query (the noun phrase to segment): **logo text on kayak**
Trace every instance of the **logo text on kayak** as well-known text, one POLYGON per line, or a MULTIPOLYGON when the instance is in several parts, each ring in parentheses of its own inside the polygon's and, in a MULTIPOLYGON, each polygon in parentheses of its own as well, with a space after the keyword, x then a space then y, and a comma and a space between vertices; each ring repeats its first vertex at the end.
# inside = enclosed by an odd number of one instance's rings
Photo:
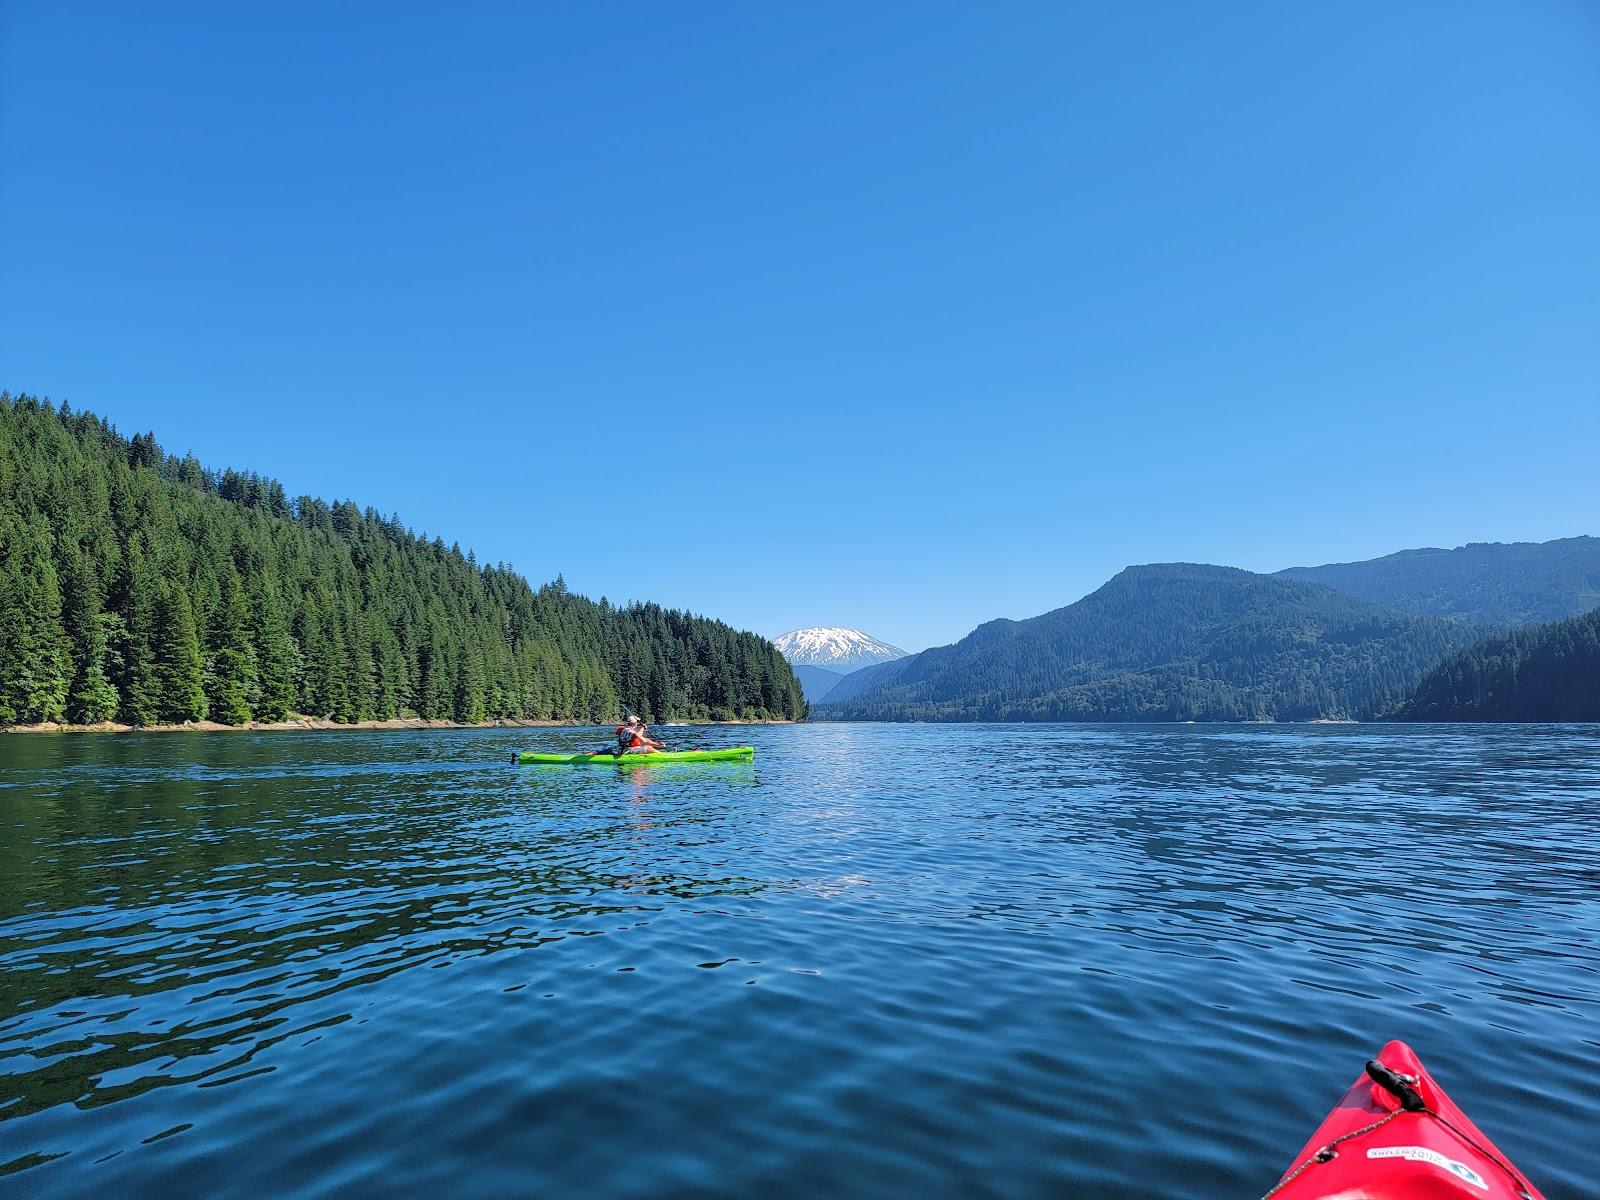
POLYGON ((1412 1161, 1424 1162, 1447 1171, 1473 1186, 1485 1191, 1489 1191, 1487 1182, 1480 1174, 1464 1163, 1449 1158, 1429 1148, 1417 1146, 1374 1147, 1367 1151, 1367 1158, 1374 1159, 1402 1158, 1412 1161))

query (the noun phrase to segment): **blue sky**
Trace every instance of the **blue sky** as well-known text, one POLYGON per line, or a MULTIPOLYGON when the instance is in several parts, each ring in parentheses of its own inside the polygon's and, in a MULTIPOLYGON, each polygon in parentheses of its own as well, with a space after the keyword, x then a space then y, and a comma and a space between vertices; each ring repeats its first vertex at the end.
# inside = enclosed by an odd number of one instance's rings
POLYGON ((0 385, 70 400, 212 464, 259 468, 298 492, 353 499, 592 595, 663 600, 771 634, 804 624, 850 624, 911 649, 954 639, 987 618, 1028 616, 1072 601, 1130 562, 1196 560, 1267 569, 1475 540, 1537 540, 1600 529, 1600 11, 1591 2, 983 4, 86 4, 8 0, 0 20, 0 385))

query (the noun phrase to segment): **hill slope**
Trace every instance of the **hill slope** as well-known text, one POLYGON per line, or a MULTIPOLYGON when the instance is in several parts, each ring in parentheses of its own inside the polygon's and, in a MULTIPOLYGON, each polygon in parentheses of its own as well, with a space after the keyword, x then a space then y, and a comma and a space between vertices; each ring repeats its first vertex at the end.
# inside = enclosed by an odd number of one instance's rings
POLYGON ((1320 586, 1223 567, 1187 564, 1130 567, 1087 598, 1027 621, 994 620, 959 642, 866 672, 855 687, 848 678, 813 715, 826 719, 1036 720, 1191 720, 1294 719, 1370 715, 1402 700, 1426 670, 1471 637, 1467 631, 1451 623, 1400 614, 1320 586))
POLYGON ((1396 712, 1397 719, 1425 721, 1600 721, 1600 608, 1583 616, 1488 637, 1454 654, 1424 678, 1411 699, 1396 712))
POLYGON ((469 721, 499 718, 608 718, 624 707, 655 717, 801 717, 806 706, 790 667, 765 639, 710 620, 645 604, 620 609, 569 594, 561 580, 536 590, 507 566, 481 567, 457 547, 415 536, 397 521, 346 501, 290 500, 278 482, 252 474, 207 471, 195 459, 166 456, 151 435, 125 439, 95 416, 0 392, 0 725, 67 719, 88 723, 114 718, 138 725, 208 719, 226 723, 279 719, 292 712, 350 721, 408 715, 469 721))
POLYGON ((1600 538, 1583 536, 1540 543, 1474 543, 1454 549, 1413 549, 1362 562, 1291 568, 1278 574, 1283 577, 1318 583, 1410 614, 1450 618, 1478 626, 1510 626, 1559 620, 1586 612, 1600 604, 1600 538))
POLYGON ((802 687, 807 702, 815 703, 819 701, 836 687, 844 677, 838 672, 819 667, 791 663, 791 668, 802 687))
POLYGON ((853 699, 885 685, 913 666, 921 656, 913 655, 862 668, 842 677, 836 685, 822 699, 823 703, 833 704, 853 699))

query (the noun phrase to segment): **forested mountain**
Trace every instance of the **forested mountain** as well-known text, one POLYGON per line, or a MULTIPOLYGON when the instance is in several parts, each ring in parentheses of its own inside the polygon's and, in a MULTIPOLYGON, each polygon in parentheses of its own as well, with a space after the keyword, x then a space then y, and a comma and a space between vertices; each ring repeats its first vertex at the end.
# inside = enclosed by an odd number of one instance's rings
POLYGON ((1478 626, 1503 627, 1559 620, 1586 612, 1600 604, 1600 538, 1583 536, 1538 543, 1475 543, 1453 549, 1413 549, 1362 562, 1290 568, 1281 576, 1317 583, 1411 614, 1450 618, 1478 626))
POLYGON ((780 653, 763 637, 646 603, 620 608, 572 595, 560 580, 536 590, 507 566, 481 566, 459 547, 417 537, 396 519, 350 503, 288 497, 279 482, 250 473, 207 471, 195 458, 166 455, 151 434, 125 439, 99 417, 0 392, 0 724, 118 719, 136 725, 205 719, 231 724, 305 714, 349 722, 409 714, 435 719, 560 718, 607 719, 626 707, 655 718, 801 717, 806 710, 799 685, 780 653))
POLYGON ((887 683, 912 666, 921 655, 913 655, 861 668, 841 677, 834 687, 821 698, 822 703, 836 703, 855 698, 887 683))
POLYGON ((849 678, 813 714, 824 719, 1033 720, 1233 720, 1368 716, 1399 704, 1427 670, 1473 635, 1459 624, 1401 614, 1315 584, 1206 565, 1164 564, 1128 568, 1091 595, 1069 606, 1025 621, 995 621, 980 627, 961 642, 860 672, 865 689, 857 693, 849 678))
POLYGON ((1583 616, 1487 637, 1453 655, 1424 678, 1412 698, 1395 714, 1398 719, 1425 721, 1600 721, 1600 608, 1583 616))

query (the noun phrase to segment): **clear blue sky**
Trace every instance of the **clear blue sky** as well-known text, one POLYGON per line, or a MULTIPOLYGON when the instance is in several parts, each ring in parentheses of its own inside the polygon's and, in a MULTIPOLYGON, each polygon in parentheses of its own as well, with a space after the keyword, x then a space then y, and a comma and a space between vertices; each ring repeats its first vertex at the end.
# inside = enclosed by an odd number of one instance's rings
POLYGON ((771 634, 804 624, 849 624, 909 648, 952 640, 991 616, 1028 616, 1078 598, 1127 563, 1183 559, 1262 568, 1375 556, 1401 547, 1600 533, 1600 13, 1592 2, 1093 3, 189 4, 5 0, 0 18, 0 385, 69 400, 207 461, 273 473, 295 492, 350 498, 594 596, 661 599, 771 634))

